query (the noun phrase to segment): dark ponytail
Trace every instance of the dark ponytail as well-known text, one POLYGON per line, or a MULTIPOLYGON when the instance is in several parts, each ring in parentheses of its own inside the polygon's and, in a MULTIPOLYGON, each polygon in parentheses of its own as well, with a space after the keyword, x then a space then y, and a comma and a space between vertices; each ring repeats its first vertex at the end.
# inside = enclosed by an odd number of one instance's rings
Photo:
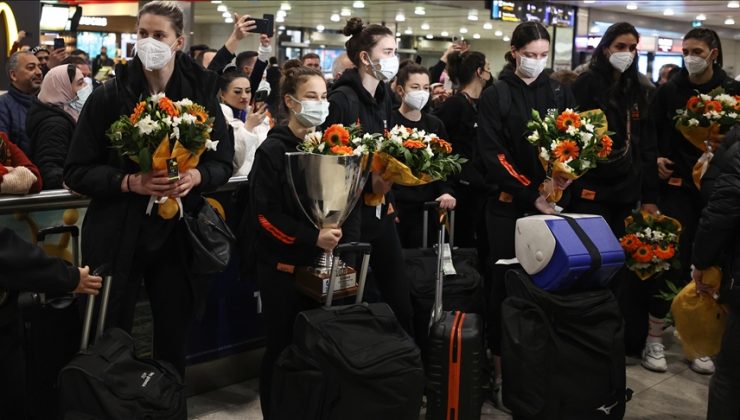
POLYGON ((715 62, 721 69, 723 66, 723 55, 721 43, 719 36, 714 30, 707 28, 694 28, 687 33, 682 40, 695 39, 704 42, 710 49, 718 49, 718 55, 715 62))
MULTIPOLYGON (((542 39, 549 42, 551 41, 549 33, 541 23, 532 21, 520 23, 513 32, 510 45, 516 50, 520 49, 534 41, 542 39)), ((511 51, 507 51, 504 59, 516 69, 516 61, 511 51)))
POLYGON ((345 44, 348 57, 356 67, 360 68, 362 64, 359 56, 362 51, 370 51, 378 42, 382 37, 387 36, 393 37, 393 32, 387 27, 375 24, 364 25, 361 18, 353 17, 348 20, 346 25, 342 30, 343 35, 350 37, 345 44))
POLYGON ((470 83, 475 78, 478 69, 485 68, 486 58, 483 53, 476 51, 469 51, 462 53, 457 51, 450 54, 447 59, 447 65, 446 69, 451 80, 461 88, 470 83))

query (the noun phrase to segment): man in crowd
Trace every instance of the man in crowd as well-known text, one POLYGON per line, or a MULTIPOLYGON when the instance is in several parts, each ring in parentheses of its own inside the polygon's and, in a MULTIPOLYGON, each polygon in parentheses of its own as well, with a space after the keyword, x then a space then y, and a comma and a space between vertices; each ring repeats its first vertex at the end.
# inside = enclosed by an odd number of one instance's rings
POLYGON ((257 62, 258 54, 256 51, 245 51, 240 53, 236 57, 235 64, 238 69, 241 69, 242 72, 248 76, 250 76, 257 62))
POLYGON ((27 136, 25 128, 26 122, 26 115, 33 98, 40 88, 43 76, 39 61, 33 53, 20 51, 13 54, 9 59, 7 65, 7 73, 10 81, 10 85, 7 94, 0 96, 0 132, 5 132, 14 143, 19 146, 26 155, 30 155, 30 140, 27 136))
POLYGON ((354 68, 354 64, 351 61, 346 53, 342 53, 342 54, 338 56, 335 60, 332 65, 332 69, 333 79, 336 82, 341 76, 345 70, 350 68, 354 68))
POLYGON ((49 52, 47 48, 43 46, 37 46, 30 51, 35 55, 39 62, 39 65, 44 75, 48 72, 49 68, 49 60, 50 56, 49 52))
POLYGON ((99 69, 104 66, 112 67, 114 64, 113 60, 107 56, 107 47, 102 46, 100 50, 100 54, 94 59, 93 64, 93 75, 97 75, 99 69))
POLYGON ((80 57, 82 59, 86 62, 89 63, 89 55, 84 50, 78 49, 74 49, 70 54, 70 56, 80 57))
POLYGON ((214 49, 209 49, 200 52, 194 60, 205 68, 209 68, 208 67, 216 55, 218 51, 214 49))
POLYGON ((313 53, 306 53, 301 59, 303 65, 307 67, 315 69, 321 71, 320 55, 313 53))
POLYGON ((660 86, 666 83, 672 75, 672 71, 675 69, 681 69, 676 64, 668 63, 660 67, 659 74, 659 78, 655 85, 660 86))

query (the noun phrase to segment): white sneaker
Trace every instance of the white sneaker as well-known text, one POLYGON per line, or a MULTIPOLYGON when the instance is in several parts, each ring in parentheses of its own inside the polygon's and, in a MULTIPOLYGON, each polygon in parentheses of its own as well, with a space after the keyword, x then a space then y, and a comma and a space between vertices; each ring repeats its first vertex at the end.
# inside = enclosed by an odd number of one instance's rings
POLYGON ((664 352, 664 345, 660 343, 647 343, 643 351, 641 365, 645 368, 649 370, 662 373, 667 371, 667 364, 664 352))
POLYGON ((690 368, 695 372, 700 374, 709 375, 713 374, 715 371, 715 366, 712 359, 709 357, 702 357, 694 360, 690 363, 690 368))

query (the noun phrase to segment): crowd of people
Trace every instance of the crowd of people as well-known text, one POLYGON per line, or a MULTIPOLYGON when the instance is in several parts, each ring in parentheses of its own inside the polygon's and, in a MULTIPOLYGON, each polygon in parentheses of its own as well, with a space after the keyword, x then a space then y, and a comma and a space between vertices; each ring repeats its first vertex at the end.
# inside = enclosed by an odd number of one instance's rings
MULTIPOLYGON (((558 205, 570 212, 602 215, 617 237, 624 235, 624 221, 633 209, 672 216, 684 226, 680 240, 681 268, 645 282, 623 269, 610 283, 626 321, 626 353, 642 358, 642 366, 657 373, 668 370, 662 339, 670 303, 655 296, 671 282, 682 286, 692 278, 701 284, 701 268, 722 265, 734 276, 733 234, 740 225, 735 213, 740 182, 740 150, 734 145, 739 130, 729 132, 717 155, 726 157, 713 167, 712 185, 698 189, 691 172, 701 153, 674 128, 675 109, 684 108, 689 96, 722 87, 729 95, 740 95, 740 84, 724 73, 721 40, 712 29, 694 28, 683 39, 684 67, 662 68, 657 86, 638 71, 637 46, 641 36, 631 23, 621 22, 609 27, 587 63, 571 72, 546 70, 552 48, 549 32, 538 22, 523 22, 514 29, 504 69, 492 69, 488 58, 466 41, 453 43, 430 69, 410 60, 398 62, 396 38, 390 28, 351 17, 344 28, 347 50, 332 63, 330 84, 322 71, 321 57, 313 53, 279 64, 273 55, 270 38, 262 33, 258 51, 239 51, 239 44, 256 26, 249 16, 235 15, 234 30, 219 50, 201 44, 184 53, 183 14, 174 3, 155 1, 143 5, 137 19, 136 58, 115 68, 115 77, 98 84, 91 76, 112 63, 104 48, 90 63, 88 54, 78 50, 69 55, 41 47, 13 53, 8 62, 9 91, 0 98, 0 132, 6 133, 0 147, 14 151, 0 173, 0 193, 20 194, 63 187, 92 198, 83 226, 82 253, 84 264, 94 267, 113 261, 114 285, 108 323, 130 331, 139 290, 144 283, 151 303, 154 325, 154 357, 171 362, 184 374, 187 326, 203 297, 209 280, 189 272, 184 224, 176 218, 166 220, 145 212, 150 195, 181 198, 186 212, 195 210, 201 194, 214 190, 233 176, 249 176, 248 205, 242 209, 248 240, 242 259, 252 261, 260 289, 267 339, 260 381, 263 412, 268 419, 271 377, 277 357, 290 343, 296 313, 316 305, 294 288, 294 268, 313 264, 318 254, 347 241, 370 242, 373 248, 368 299, 387 302, 402 327, 413 336, 410 284, 403 274, 403 248, 421 247, 423 202, 434 201, 457 211, 456 246, 477 249, 485 282, 487 343, 491 356, 491 399, 502 409, 501 389, 506 383, 501 367, 501 305, 506 296, 504 268, 492 262, 513 257, 515 220, 529 214, 554 214, 540 188, 547 177, 534 146, 526 141, 532 110, 601 109, 607 117, 614 149, 608 160, 575 181, 557 176, 551 181, 565 193, 558 205), (308 132, 338 123, 348 125, 358 122, 366 133, 382 133, 397 124, 437 133, 467 160, 458 175, 420 187, 398 187, 373 172, 363 191, 385 197, 378 206, 362 199, 342 227, 317 229, 309 223, 292 196, 283 154, 294 150, 308 132), (215 120, 211 137, 219 140, 218 149, 203 154, 198 165, 171 182, 165 170, 142 172, 135 162, 123 159, 110 148, 104 133, 119 116, 130 114, 138 99, 160 93, 175 101, 187 98, 202 105, 215 120)), ((710 418, 737 418, 740 412, 738 393, 740 323, 732 312, 711 389, 710 418)), ((710 357, 689 361, 693 370, 710 375, 716 369, 710 357)))

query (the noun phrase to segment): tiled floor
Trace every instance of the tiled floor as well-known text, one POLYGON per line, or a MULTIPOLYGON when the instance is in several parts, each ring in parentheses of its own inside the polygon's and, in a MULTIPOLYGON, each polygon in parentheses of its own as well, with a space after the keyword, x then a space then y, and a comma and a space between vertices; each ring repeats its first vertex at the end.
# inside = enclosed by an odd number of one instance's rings
MULTIPOLYGON (((628 359, 627 374, 628 386, 635 392, 632 401, 628 403, 626 419, 666 420, 671 419, 697 420, 706 418, 706 400, 709 377, 697 374, 690 370, 684 361, 680 351, 680 346, 672 341, 670 334, 666 334, 667 354, 669 365, 669 371, 663 374, 650 372, 641 367, 638 360, 628 359)), ((256 379, 234 385, 209 393, 192 397, 188 400, 189 418, 201 420, 262 420, 256 379)), ((511 419, 511 417, 496 409, 488 401, 483 407, 481 420, 511 419)))

